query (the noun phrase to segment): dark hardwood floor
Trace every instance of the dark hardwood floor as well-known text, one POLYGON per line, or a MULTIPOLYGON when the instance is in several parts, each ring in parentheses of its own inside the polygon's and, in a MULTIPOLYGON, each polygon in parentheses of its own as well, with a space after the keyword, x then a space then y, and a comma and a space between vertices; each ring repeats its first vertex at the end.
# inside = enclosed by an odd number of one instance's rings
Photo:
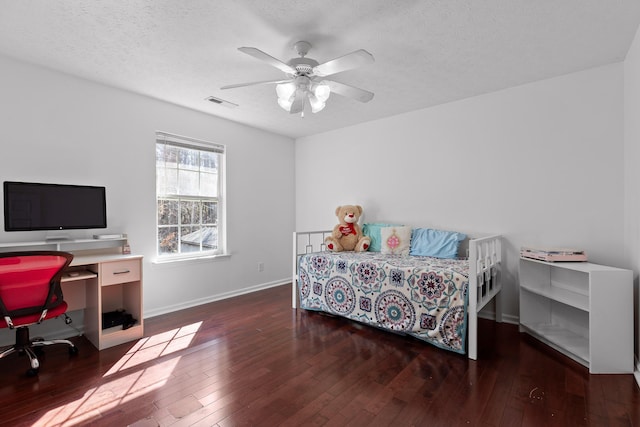
POLYGON ((38 378, 24 376, 28 363, 24 356, 13 355, 0 361, 0 425, 19 426, 103 425, 108 426, 274 426, 278 425, 375 426, 547 426, 640 426, 640 392, 632 375, 589 375, 585 368, 519 332, 516 325, 480 321, 481 336, 478 362, 420 342, 342 319, 290 308, 290 286, 282 286, 146 320, 144 340, 98 352, 83 336, 74 339, 81 353, 71 358, 64 347, 46 349, 38 378))

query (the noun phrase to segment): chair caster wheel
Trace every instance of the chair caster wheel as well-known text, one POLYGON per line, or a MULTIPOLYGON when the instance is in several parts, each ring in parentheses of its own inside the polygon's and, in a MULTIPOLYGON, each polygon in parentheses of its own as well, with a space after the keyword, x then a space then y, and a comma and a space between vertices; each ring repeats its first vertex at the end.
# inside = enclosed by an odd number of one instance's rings
POLYGON ((29 368, 26 372, 27 377, 33 377, 38 375, 39 369, 29 368))
POLYGON ((78 353, 79 352, 77 347, 75 346, 70 346, 69 349, 69 354, 73 356, 73 355, 77 355, 78 353))

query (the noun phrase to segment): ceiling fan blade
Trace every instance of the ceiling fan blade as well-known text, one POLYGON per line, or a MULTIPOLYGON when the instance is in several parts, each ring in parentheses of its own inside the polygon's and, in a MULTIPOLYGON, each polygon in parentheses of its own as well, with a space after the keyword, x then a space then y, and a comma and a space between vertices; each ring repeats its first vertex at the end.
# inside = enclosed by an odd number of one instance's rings
POLYGON ((273 66, 288 74, 296 74, 296 69, 283 62, 275 58, 256 48, 250 47, 239 47, 238 50, 260 60, 264 61, 273 66))
POLYGON ((374 58, 370 53, 363 49, 361 49, 316 66, 313 69, 313 75, 322 77, 327 76, 375 62, 374 58))
POLYGON ((283 80, 270 80, 253 82, 237 84, 229 85, 219 88, 222 89, 229 89, 241 87, 258 85, 269 84, 277 84, 291 82, 291 79, 287 79, 283 80))
POLYGON ((290 113, 292 114, 299 113, 303 112, 306 95, 305 91, 301 90, 297 90, 296 93, 295 98, 291 106, 290 113))
POLYGON ((331 92, 343 96, 348 97, 361 102, 367 102, 374 98, 374 93, 356 87, 330 80, 324 80, 324 83, 330 87, 331 92))

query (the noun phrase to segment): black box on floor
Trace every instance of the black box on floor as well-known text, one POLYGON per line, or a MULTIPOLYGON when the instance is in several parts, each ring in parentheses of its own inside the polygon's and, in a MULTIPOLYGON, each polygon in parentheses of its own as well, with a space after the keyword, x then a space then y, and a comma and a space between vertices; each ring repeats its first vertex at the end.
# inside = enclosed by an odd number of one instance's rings
POLYGON ((102 313, 102 329, 105 329, 117 326, 122 326, 122 329, 127 329, 134 325, 137 320, 132 317, 132 315, 128 313, 124 310, 117 310, 112 312, 102 313))

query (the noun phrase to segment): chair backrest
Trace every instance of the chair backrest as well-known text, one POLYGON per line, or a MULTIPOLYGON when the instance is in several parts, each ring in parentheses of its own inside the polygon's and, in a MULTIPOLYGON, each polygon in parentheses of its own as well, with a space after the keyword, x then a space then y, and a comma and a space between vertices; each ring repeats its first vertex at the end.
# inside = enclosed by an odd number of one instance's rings
POLYGON ((38 313, 45 309, 53 308, 64 302, 60 283, 64 269, 73 261, 73 255, 65 252, 51 251, 31 251, 25 252, 0 253, 0 310, 4 316, 21 316, 38 313))

